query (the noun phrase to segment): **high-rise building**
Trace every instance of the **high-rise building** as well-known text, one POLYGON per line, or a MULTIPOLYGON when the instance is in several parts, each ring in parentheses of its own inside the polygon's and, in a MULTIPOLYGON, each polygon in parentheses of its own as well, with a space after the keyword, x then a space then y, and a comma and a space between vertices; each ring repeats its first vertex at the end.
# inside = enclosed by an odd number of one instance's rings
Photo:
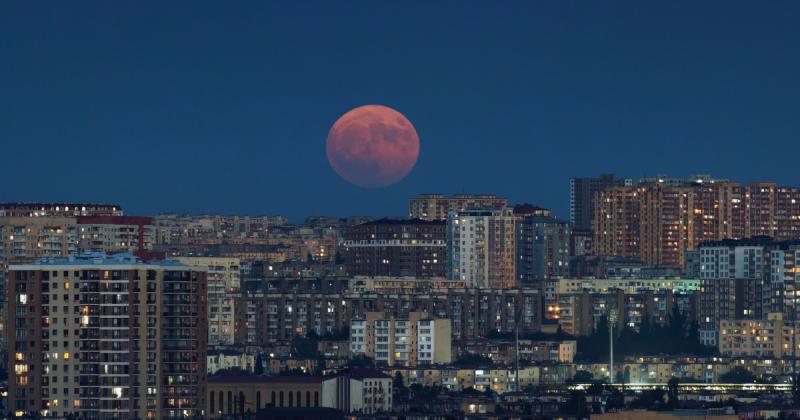
POLYGON ((523 216, 518 219, 516 226, 516 275, 522 285, 533 285, 544 279, 569 275, 571 229, 568 222, 550 217, 534 216, 523 216))
POLYGON ((800 239, 800 188, 777 187, 773 184, 753 184, 743 187, 736 183, 703 175, 683 180, 661 178, 641 180, 636 187, 613 187, 604 189, 597 194, 594 219, 594 247, 596 255, 619 256, 640 260, 651 266, 683 267, 685 254, 705 242, 765 235, 783 240, 800 239))
POLYGON ((470 210, 451 212, 447 224, 447 269, 449 278, 465 281, 467 287, 515 287, 516 283, 515 262, 516 250, 515 241, 516 235, 515 226, 516 218, 510 208, 499 210, 470 210))
POLYGON ((206 361, 206 271, 171 261, 144 262, 130 254, 105 255, 98 252, 74 256, 41 259, 31 263, 11 266, 9 278, 9 321, 14 327, 7 330, 9 349, 9 408, 15 416, 59 416, 75 415, 88 419, 178 418, 202 416, 205 407, 206 361))
POLYGON ((82 252, 108 252, 112 253, 127 252, 141 253, 152 249, 156 239, 155 228, 150 217, 132 216, 78 216, 77 221, 77 229, 78 249, 82 252))
POLYGON ((590 230, 592 227, 592 222, 594 218, 594 201, 597 193, 609 187, 621 187, 631 184, 631 180, 625 180, 617 178, 612 174, 603 174, 595 178, 574 178, 570 180, 570 221, 573 229, 580 230, 590 230))
POLYGON ((703 341, 711 345, 717 344, 722 320, 765 320, 770 313, 782 313, 785 320, 794 321, 800 319, 800 307, 796 304, 794 295, 797 288, 797 275, 800 265, 800 243, 796 241, 774 241, 763 237, 754 239, 728 240, 706 243, 700 246, 700 277, 702 281, 702 288, 700 314, 700 334, 703 341))
POLYGON ((407 276, 421 278, 444 277, 446 273, 446 222, 438 220, 429 221, 417 219, 403 220, 383 219, 348 227, 345 232, 343 245, 346 270, 350 276, 379 276, 402 277, 407 276))
POLYGON ((447 196, 440 194, 423 194, 409 199, 409 216, 411 219, 434 220, 446 220, 451 212, 471 210, 497 210, 506 208, 508 205, 508 201, 493 194, 457 194, 453 196, 447 196))
POLYGON ((400 319, 392 318, 386 318, 383 312, 368 312, 362 319, 355 319, 350 322, 350 355, 364 355, 374 360, 376 364, 390 366, 412 366, 438 364, 446 364, 451 362, 451 343, 452 333, 450 319, 433 319, 423 312, 410 312, 407 318, 400 319))
MULTIPOLYGON (((60 257, 77 252, 77 246, 76 219, 71 217, 18 216, 24 212, 15 207, 20 212, 12 216, 0 217, 0 333, 6 329, 7 321, 7 295, 6 290, 8 265, 16 263, 26 263, 38 258, 51 257, 60 257)), ((0 334, 0 348, 5 349, 5 334, 0 334)))
POLYGON ((207 270, 208 346, 225 345, 233 345, 235 341, 235 330, 237 309, 235 305, 239 301, 237 293, 240 289, 240 260, 236 258, 192 257, 179 257, 175 260, 187 265, 207 270))

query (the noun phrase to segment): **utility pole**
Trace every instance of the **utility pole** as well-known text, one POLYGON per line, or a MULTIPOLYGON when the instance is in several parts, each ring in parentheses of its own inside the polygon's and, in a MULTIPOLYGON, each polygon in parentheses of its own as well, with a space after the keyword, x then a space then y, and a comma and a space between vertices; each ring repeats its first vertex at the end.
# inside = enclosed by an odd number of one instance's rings
POLYGON ((519 385, 520 381, 519 374, 519 318, 515 324, 515 391, 518 392, 521 390, 519 385))
POLYGON ((615 379, 614 360, 613 347, 613 343, 614 335, 613 331, 618 319, 618 311, 615 307, 611 309, 610 308, 608 314, 609 336, 609 348, 610 352, 609 367, 609 383, 614 385, 615 379))

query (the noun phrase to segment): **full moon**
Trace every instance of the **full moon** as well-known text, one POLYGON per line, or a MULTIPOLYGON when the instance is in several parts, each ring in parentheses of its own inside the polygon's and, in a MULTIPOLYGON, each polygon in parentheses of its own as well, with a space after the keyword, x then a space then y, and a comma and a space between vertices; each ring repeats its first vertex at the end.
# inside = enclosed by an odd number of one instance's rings
POLYGON ((407 118, 394 109, 380 105, 365 105, 351 110, 340 117, 330 129, 326 144, 327 157, 334 171, 345 180, 354 185, 365 188, 379 188, 394 184, 402 180, 413 169, 419 154, 419 139, 415 128, 407 118))

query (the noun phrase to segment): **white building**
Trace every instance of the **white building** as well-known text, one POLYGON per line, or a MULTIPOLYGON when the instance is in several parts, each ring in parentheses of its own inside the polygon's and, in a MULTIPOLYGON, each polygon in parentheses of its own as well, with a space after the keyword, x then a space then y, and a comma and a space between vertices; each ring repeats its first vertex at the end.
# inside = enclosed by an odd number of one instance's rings
POLYGON ((466 287, 514 287, 516 283, 515 260, 515 223, 516 219, 511 209, 500 210, 468 210, 449 213, 447 231, 448 259, 447 272, 450 279, 465 281, 466 287))
POLYGON ((187 265, 206 268, 208 272, 208 286, 207 290, 208 310, 208 346, 235 344, 235 297, 233 293, 238 291, 240 286, 240 274, 239 270, 240 260, 236 258, 196 257, 181 257, 176 259, 187 265))
POLYGON ((374 360, 376 364, 388 366, 411 366, 437 364, 446 364, 452 362, 451 351, 452 330, 450 319, 430 319, 425 312, 410 312, 408 319, 384 319, 382 313, 371 312, 366 314, 365 319, 352 320, 350 327, 350 354, 366 356, 374 360))

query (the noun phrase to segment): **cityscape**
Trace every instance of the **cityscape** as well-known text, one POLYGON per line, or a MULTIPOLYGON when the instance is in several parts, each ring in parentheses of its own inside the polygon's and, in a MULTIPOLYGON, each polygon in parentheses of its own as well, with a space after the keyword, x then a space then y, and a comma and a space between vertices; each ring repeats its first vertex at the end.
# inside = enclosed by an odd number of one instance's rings
POLYGON ((119 420, 755 420, 800 418, 800 101, 800 2, 767 2, 587 2, 404 0, 185 2, 8 2, 0 7, 0 419, 119 420))
POLYGON ((292 224, 284 216, 128 215, 120 204, 76 203, 4 203, 0 205, 0 262, 5 280, 2 325, 8 377, 5 407, 14 416, 102 418, 230 418, 290 415, 398 418, 462 414, 499 418, 637 415, 643 410, 701 411, 709 416, 795 412, 798 338, 795 275, 800 269, 800 189, 771 183, 743 184, 706 175, 677 178, 622 179, 608 174, 569 180, 570 215, 563 219, 536 204, 514 204, 494 194, 422 194, 408 198, 407 218, 311 218, 292 224))

